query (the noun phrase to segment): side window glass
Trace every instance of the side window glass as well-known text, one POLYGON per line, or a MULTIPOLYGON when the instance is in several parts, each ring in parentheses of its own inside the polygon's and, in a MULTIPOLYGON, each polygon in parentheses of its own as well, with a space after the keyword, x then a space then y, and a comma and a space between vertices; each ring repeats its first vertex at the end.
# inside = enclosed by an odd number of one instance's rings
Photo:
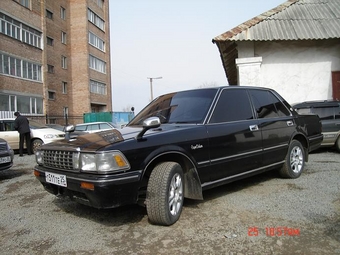
POLYGON ((14 126, 14 122, 6 122, 6 120, 3 124, 2 131, 15 131, 14 126))
POLYGON ((322 107, 318 108, 313 108, 313 112, 318 115, 321 120, 330 120, 334 119, 334 113, 333 108, 335 111, 335 108, 333 107, 322 107))
POLYGON ((337 107, 335 107, 335 119, 340 119, 340 105, 337 107))
POLYGON ((252 111, 251 108, 249 98, 247 94, 247 91, 243 90, 238 90, 224 90, 221 95, 217 103, 211 118, 210 123, 218 123, 234 121, 246 120, 253 119, 252 111))
POLYGON ((87 130, 90 131, 94 131, 99 130, 99 125, 97 124, 92 124, 94 125, 89 125, 87 130))
POLYGON ((296 111, 300 114, 307 114, 312 113, 310 108, 299 108, 301 109, 296 109, 296 111))
POLYGON ((100 129, 111 129, 111 127, 106 123, 101 123, 100 125, 100 129))
POLYGON ((258 90, 250 90, 251 97, 255 107, 256 113, 257 111, 258 118, 272 118, 277 117, 279 116, 276 110, 276 108, 273 101, 272 94, 271 95, 268 91, 258 90))
POLYGON ((84 126, 79 126, 75 127, 75 130, 78 131, 86 131, 86 125, 82 125, 84 126))

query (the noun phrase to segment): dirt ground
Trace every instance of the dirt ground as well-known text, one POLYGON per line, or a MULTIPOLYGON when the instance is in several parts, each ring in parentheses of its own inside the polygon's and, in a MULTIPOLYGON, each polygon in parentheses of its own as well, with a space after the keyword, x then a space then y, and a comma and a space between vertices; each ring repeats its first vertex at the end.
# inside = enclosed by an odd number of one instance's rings
POLYGON ((151 225, 148 221, 145 208, 136 205, 107 210, 99 210, 78 204, 69 200, 62 200, 46 192, 33 175, 34 156, 19 157, 15 154, 15 164, 11 170, 0 172, 0 240, 1 254, 228 254, 232 255, 259 254, 340 254, 340 154, 331 150, 320 150, 310 155, 310 160, 306 165, 305 170, 301 177, 295 180, 279 178, 276 172, 270 172, 226 185, 204 192, 204 201, 185 200, 183 212, 178 222, 169 227, 151 225))

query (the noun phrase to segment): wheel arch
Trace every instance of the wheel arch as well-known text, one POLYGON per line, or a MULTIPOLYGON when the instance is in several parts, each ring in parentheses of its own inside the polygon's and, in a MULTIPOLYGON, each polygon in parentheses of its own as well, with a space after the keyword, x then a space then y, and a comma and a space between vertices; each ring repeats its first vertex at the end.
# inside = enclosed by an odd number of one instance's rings
POLYGON ((187 198, 194 199, 203 200, 203 196, 202 191, 200 179, 198 174, 197 169, 192 159, 187 155, 183 152, 178 149, 172 148, 172 150, 160 151, 159 153, 155 153, 148 161, 144 169, 142 179, 142 183, 147 186, 151 172, 152 172, 156 165, 162 162, 174 162, 178 163, 181 167, 183 172, 184 180, 184 197, 187 198))
POLYGON ((308 150, 309 145, 308 140, 303 134, 298 133, 296 134, 292 137, 291 141, 294 140, 296 140, 300 142, 304 149, 305 159, 306 162, 308 162, 309 153, 308 150))

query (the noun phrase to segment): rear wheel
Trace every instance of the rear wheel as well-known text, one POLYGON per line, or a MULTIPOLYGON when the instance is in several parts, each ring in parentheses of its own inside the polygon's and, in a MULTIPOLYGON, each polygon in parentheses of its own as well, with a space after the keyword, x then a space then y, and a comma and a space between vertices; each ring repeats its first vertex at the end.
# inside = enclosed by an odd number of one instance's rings
POLYGON ((305 154, 304 149, 302 145, 299 141, 295 140, 293 140, 290 144, 284 165, 282 167, 279 172, 282 177, 289 178, 298 178, 301 174, 304 168, 305 162, 305 154))
POLYGON ((339 136, 336 141, 335 143, 335 147, 338 152, 340 152, 340 136, 339 136))
POLYGON ((43 141, 39 139, 35 139, 31 142, 32 152, 35 153, 40 146, 43 145, 43 141))
POLYGON ((174 162, 165 162, 156 166, 152 172, 149 181, 147 189, 146 205, 147 211, 148 216, 151 223, 168 226, 174 224, 179 218, 182 210, 184 197, 183 190, 184 190, 183 183, 183 172, 181 167, 178 163, 174 162))

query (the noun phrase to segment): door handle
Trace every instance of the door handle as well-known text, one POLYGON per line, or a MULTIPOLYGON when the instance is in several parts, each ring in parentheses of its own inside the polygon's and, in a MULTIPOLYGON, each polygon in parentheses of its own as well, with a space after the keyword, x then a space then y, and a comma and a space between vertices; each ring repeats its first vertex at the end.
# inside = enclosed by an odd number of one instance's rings
POLYGON ((250 131, 257 131, 259 129, 257 125, 250 125, 249 127, 250 131))
POLYGON ((293 126, 294 125, 293 121, 287 121, 286 124, 287 122, 287 126, 293 126))

